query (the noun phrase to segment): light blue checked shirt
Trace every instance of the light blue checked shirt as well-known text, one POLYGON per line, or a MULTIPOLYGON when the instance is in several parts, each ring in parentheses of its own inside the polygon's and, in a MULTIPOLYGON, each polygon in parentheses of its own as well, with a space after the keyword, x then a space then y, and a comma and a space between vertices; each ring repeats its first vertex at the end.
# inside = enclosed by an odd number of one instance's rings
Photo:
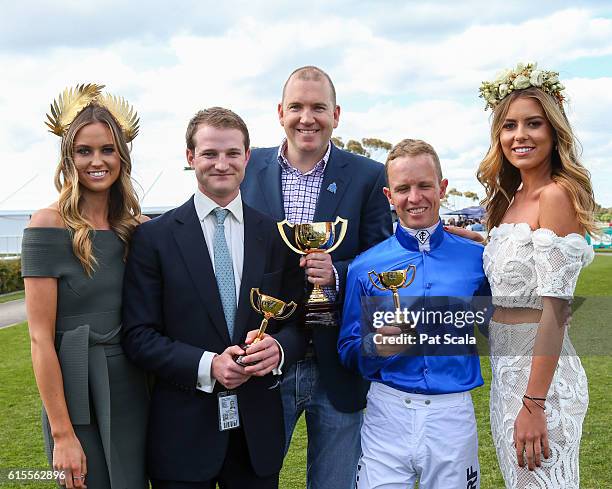
MULTIPOLYGON (((303 173, 291 165, 286 156, 287 144, 286 137, 279 146, 278 155, 278 160, 281 167, 281 188, 283 196, 283 202, 286 219, 292 224, 313 222, 317 203, 320 192, 325 170, 331 151, 331 142, 329 142, 327 150, 323 157, 310 171, 303 173)), ((335 300, 339 285, 339 278, 335 267, 333 267, 336 283, 336 287, 325 286, 321 288, 331 300, 335 300)))

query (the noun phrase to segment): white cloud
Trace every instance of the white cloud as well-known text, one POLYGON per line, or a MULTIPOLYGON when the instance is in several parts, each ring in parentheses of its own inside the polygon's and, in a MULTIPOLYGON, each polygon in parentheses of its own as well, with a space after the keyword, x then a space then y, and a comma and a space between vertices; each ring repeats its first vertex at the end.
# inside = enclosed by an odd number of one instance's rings
POLYGON ((434 41, 423 42, 417 37, 402 41, 395 41, 369 33, 361 39, 347 46, 346 55, 340 67, 342 90, 349 92, 396 95, 400 93, 412 93, 422 96, 436 96, 460 92, 475 93, 480 82, 493 76, 497 70, 520 61, 540 60, 543 67, 554 66, 562 62, 579 58, 612 54, 612 19, 592 18, 587 10, 570 9, 554 13, 548 17, 533 19, 518 24, 498 23, 471 26, 459 33, 434 41))
POLYGON ((612 18, 597 15, 598 2, 591 2, 589 7, 559 10, 558 2, 546 1, 537 8, 530 2, 483 2, 420 4, 408 6, 403 2, 313 2, 306 7, 283 8, 283 2, 231 2, 212 13, 205 2, 166 3, 152 2, 149 8, 117 1, 106 9, 66 1, 44 3, 31 13, 29 30, 22 27, 27 16, 16 7, 7 9, 2 21, 0 64, 6 67, 0 80, 0 159, 9 170, 8 177, 0 179, 0 202, 31 177, 38 175, 30 185, 3 204, 1 208, 40 207, 56 196, 51 181, 58 154, 58 139, 45 132, 44 113, 63 86, 90 81, 105 83, 110 91, 127 97, 141 115, 141 134, 134 142, 134 171, 145 190, 162 174, 144 202, 149 205, 178 203, 191 192, 192 173, 184 171, 184 131, 188 120, 198 108, 219 104, 236 110, 249 124, 253 145, 276 145, 283 135, 276 116, 276 106, 285 77, 297 66, 314 63, 331 72, 343 110, 337 135, 349 138, 378 137, 394 143, 405 137, 425 138, 439 151, 453 187, 483 193, 473 174, 488 145, 488 116, 476 92, 481 81, 519 60, 538 60, 546 69, 561 65, 571 99, 570 118, 584 146, 584 163, 593 173, 597 201, 612 206, 612 175, 609 170, 612 98, 609 92, 612 70, 596 64, 596 57, 612 55, 612 18), (582 65, 606 74, 600 77, 578 78, 582 65), (54 26, 46 17, 63 9, 67 15, 54 26), (70 24, 79 25, 75 37, 70 35, 70 24), (20 45, 11 46, 20 34, 24 39, 20 45), (528 5, 531 18, 523 18, 528 5), (89 28, 92 39, 85 39, 89 28))

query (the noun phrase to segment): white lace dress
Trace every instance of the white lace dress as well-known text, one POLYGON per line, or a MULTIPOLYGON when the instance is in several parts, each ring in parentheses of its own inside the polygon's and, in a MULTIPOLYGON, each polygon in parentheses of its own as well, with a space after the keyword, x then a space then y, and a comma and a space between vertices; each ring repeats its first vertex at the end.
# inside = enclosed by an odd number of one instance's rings
MULTIPOLYGON (((490 405, 491 428, 501 471, 508 489, 579 489, 579 449, 583 422, 588 404, 588 389, 586 375, 567 333, 566 329, 559 361, 545 403, 549 442, 552 455, 533 471, 518 466, 513 439, 514 423, 522 404, 522 398, 526 391, 531 365, 531 359, 538 323, 516 324, 508 325, 491 321, 489 334, 492 374, 490 405)), ((560 237, 548 229, 531 230, 527 223, 515 224, 502 224, 490 232, 490 241, 483 252, 484 269, 490 283, 494 305, 507 308, 523 308, 542 309, 542 296, 570 299, 573 295, 580 270, 592 261, 594 253, 583 237, 577 234, 560 237)))

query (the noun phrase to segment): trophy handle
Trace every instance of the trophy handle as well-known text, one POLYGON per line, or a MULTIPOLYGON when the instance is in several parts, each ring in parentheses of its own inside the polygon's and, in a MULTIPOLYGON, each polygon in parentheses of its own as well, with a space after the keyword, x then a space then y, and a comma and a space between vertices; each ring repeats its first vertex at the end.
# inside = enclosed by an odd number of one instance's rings
POLYGON ((253 309, 258 312, 262 314, 260 307, 254 303, 254 293, 257 293, 258 298, 260 294, 259 289, 260 288, 251 288, 250 295, 250 301, 253 309))
POLYGON ((326 250, 326 253, 330 253, 337 249, 342 242, 345 237, 347 230, 348 224, 348 220, 338 216, 333 224, 334 228, 339 222, 341 224, 340 233, 336 241, 332 247, 326 250))
POLYGON ((285 308, 291 308, 291 309, 288 313, 282 314, 284 315, 274 317, 274 319, 278 320, 282 320, 286 319, 292 315, 295 312, 297 305, 295 302, 291 301, 290 303, 285 304, 285 308))
POLYGON ((290 223, 286 219, 280 222, 277 222, 277 226, 282 239, 289 248, 295 252, 301 255, 305 255, 305 252, 296 248, 288 239, 285 234, 284 227, 286 225, 293 229, 294 225, 290 223))
POLYGON ((369 272, 368 271, 368 276, 371 283, 379 290, 384 291, 389 290, 385 288, 378 286, 375 281, 372 277, 373 276, 377 278, 378 278, 378 274, 373 270, 369 272))
POLYGON ((414 281, 416 274, 416 266, 414 265, 409 265, 407 269, 407 274, 408 272, 408 270, 412 270, 412 275, 409 281, 408 279, 405 284, 401 286, 403 287, 402 288, 408 287, 414 281))

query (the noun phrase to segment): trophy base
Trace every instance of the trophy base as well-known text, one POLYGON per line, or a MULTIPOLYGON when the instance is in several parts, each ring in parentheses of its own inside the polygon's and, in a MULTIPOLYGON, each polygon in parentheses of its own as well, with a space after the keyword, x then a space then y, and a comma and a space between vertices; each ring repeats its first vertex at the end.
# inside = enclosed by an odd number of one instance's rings
POLYGON ((331 302, 327 302, 325 303, 309 303, 305 305, 304 320, 304 325, 306 329, 329 328, 338 327, 338 307, 337 303, 331 302))
POLYGON ((244 343, 242 343, 238 346, 246 352, 245 355, 239 355, 234 358, 235 363, 244 367, 255 365, 260 362, 259 361, 248 363, 243 362, 243 358, 248 355, 248 348, 252 345, 244 343))
POLYGON ((311 291, 307 299, 307 307, 316 306, 324 306, 330 304, 330 301, 323 291, 322 287, 315 285, 311 291))

